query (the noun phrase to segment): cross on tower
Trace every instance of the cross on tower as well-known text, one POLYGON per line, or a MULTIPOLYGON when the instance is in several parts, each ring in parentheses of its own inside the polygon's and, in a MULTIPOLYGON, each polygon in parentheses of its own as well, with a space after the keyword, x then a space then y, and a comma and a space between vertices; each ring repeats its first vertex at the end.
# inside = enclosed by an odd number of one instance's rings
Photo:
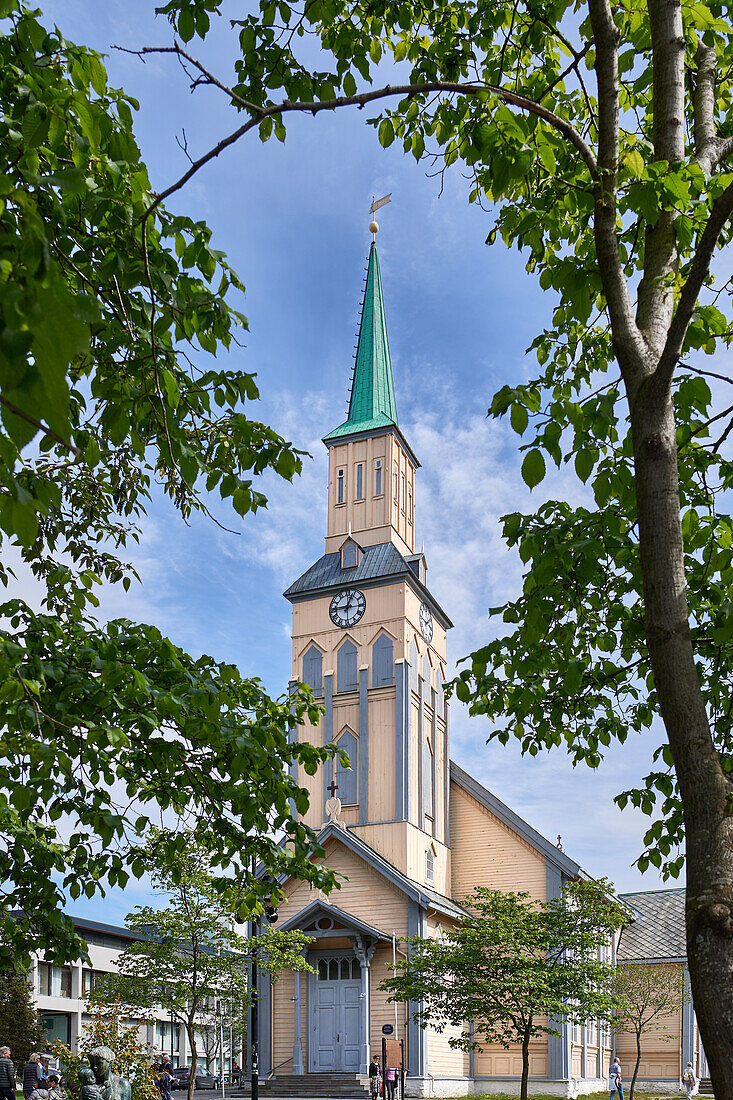
POLYGON ((336 792, 339 788, 334 779, 333 778, 331 784, 326 788, 331 794, 331 796, 335 798, 336 792))

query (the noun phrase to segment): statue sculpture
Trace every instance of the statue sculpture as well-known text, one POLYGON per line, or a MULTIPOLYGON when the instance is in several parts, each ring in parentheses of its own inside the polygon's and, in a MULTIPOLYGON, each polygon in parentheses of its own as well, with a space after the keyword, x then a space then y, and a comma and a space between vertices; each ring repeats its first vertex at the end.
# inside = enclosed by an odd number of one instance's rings
POLYGON ((131 1100, 131 1086, 130 1081, 111 1072, 111 1067, 115 1059, 115 1055, 111 1048, 104 1046, 93 1048, 88 1055, 89 1068, 83 1066, 80 1072, 80 1086, 79 1100, 131 1100))

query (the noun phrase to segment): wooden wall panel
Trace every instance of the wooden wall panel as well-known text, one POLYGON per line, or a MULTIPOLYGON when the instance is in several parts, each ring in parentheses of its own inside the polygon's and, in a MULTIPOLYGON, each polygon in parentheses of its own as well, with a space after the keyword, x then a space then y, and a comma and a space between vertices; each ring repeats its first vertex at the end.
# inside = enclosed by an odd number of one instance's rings
MULTIPOLYGON (((678 1078, 682 1071, 681 1053, 682 1047, 682 1007, 678 1011, 660 1018, 642 1037, 642 1056, 639 1072, 642 1077, 663 1078, 678 1078)), ((636 1041, 632 1032, 618 1029, 617 1033, 616 1046, 625 1078, 631 1075, 636 1057, 636 1041)))
MULTIPOLYGON (((521 1077, 522 1063, 521 1044, 512 1044, 508 1049, 496 1044, 486 1044, 483 1049, 475 1051, 474 1064, 476 1076, 504 1076, 521 1077)), ((547 1076, 547 1041, 544 1036, 530 1041, 530 1076, 547 1076)))
POLYGON ((525 891, 539 900, 546 900, 546 866, 544 857, 455 783, 451 783, 451 835, 452 857, 451 866, 453 897, 459 900, 469 894, 474 887, 479 885, 506 891, 525 891))

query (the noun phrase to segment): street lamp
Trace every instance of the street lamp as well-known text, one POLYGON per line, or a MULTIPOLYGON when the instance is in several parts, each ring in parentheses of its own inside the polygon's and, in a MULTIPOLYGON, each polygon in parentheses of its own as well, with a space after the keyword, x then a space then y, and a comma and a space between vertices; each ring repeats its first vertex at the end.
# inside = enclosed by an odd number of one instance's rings
MULTIPOLYGON (((251 1058, 250 1062, 251 1100, 259 1100, 258 1028, 259 1022, 258 1003, 259 1005, 257 950, 255 945, 252 951, 251 978, 251 991, 252 1004, 251 1013, 251 1058)), ((272 901, 272 892, 275 884, 271 884, 269 900, 264 903, 264 912, 268 923, 275 923, 277 919, 277 910, 272 901)), ((261 923, 261 915, 256 915, 251 923, 253 937, 257 937, 260 933, 261 923)))

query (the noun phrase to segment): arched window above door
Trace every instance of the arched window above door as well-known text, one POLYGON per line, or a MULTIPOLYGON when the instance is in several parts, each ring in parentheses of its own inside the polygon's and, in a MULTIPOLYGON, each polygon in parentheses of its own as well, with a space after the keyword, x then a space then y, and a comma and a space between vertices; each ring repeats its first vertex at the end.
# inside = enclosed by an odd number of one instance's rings
POLYGON ((344 806, 355 805, 358 800, 357 790, 358 754, 358 741, 355 735, 348 729, 342 733, 337 742, 337 747, 348 755, 351 767, 346 768, 338 757, 336 761, 336 782, 338 786, 338 796, 344 806))

